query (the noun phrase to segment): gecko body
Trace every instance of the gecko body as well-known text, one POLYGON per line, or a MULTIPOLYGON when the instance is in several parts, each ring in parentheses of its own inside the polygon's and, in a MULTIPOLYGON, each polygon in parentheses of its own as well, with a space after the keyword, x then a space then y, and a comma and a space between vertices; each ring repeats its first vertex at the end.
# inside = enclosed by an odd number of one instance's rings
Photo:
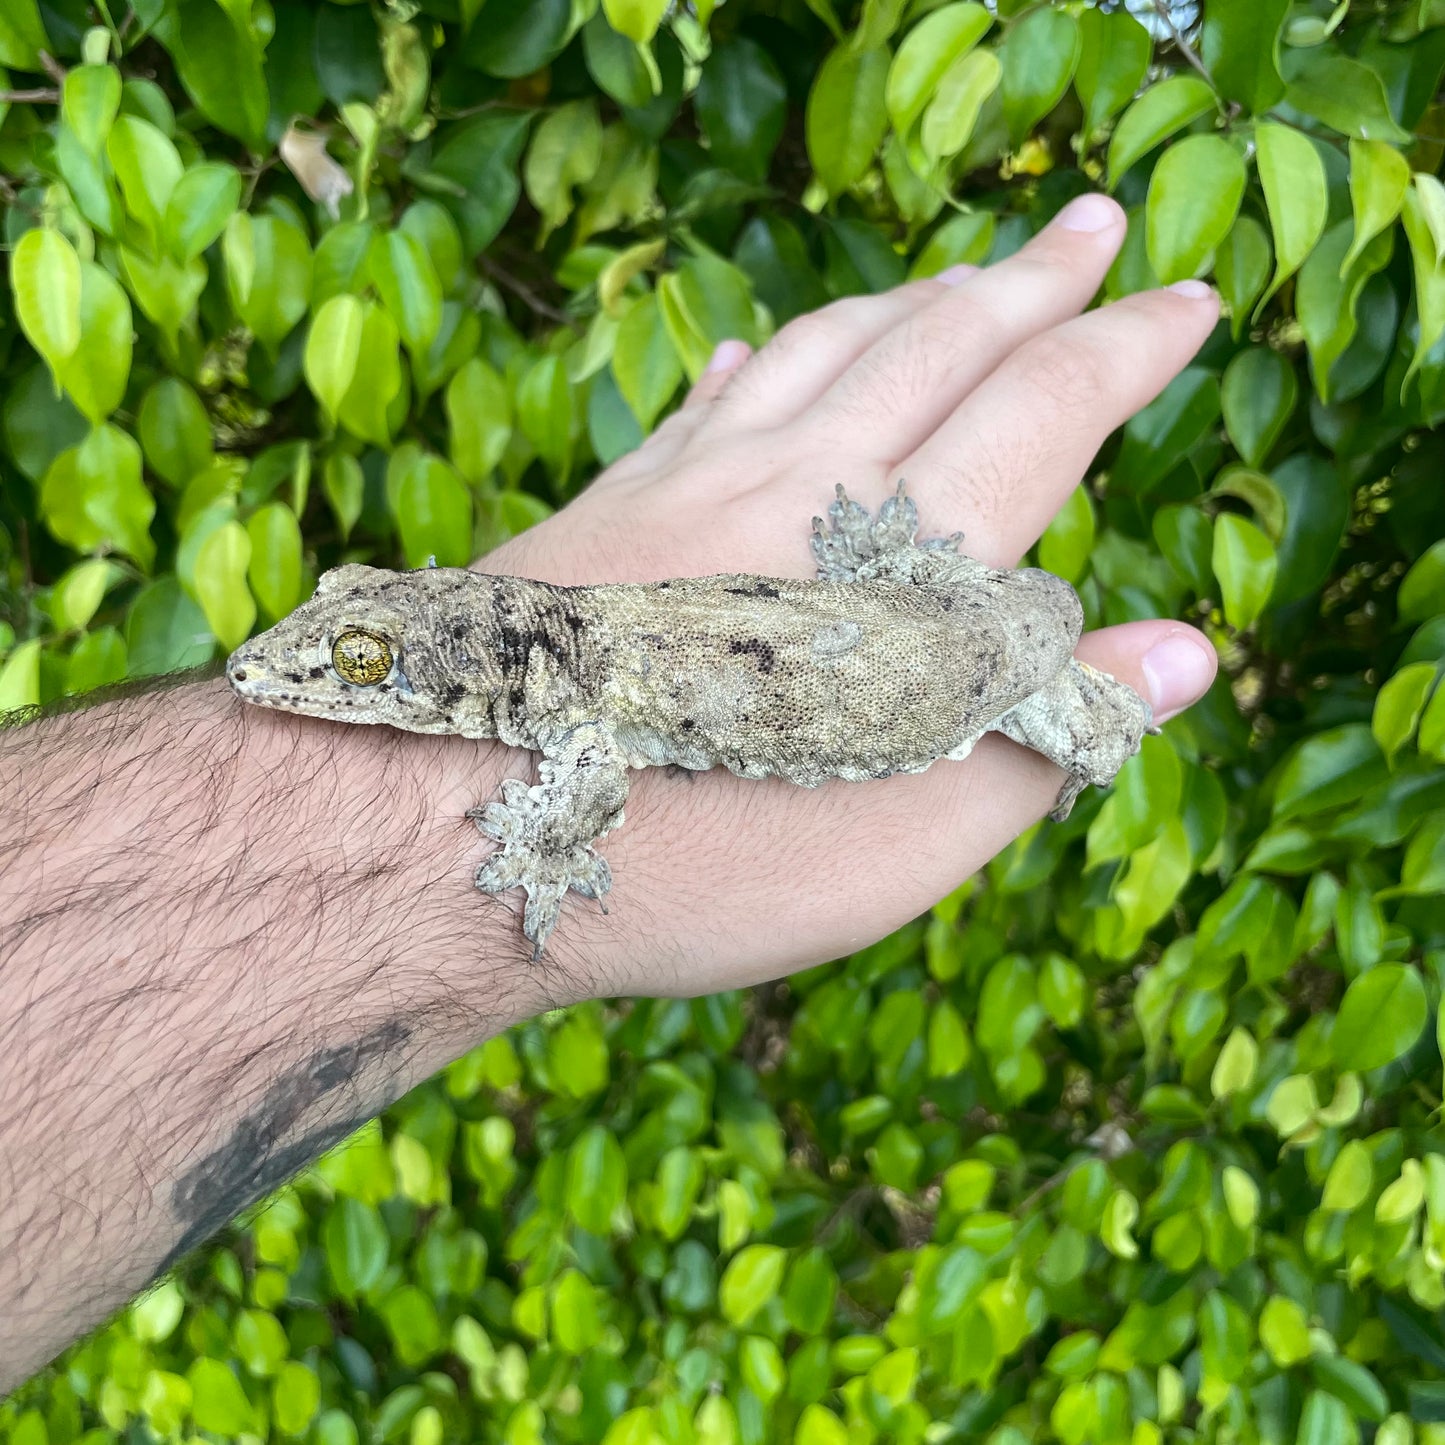
POLYGON ((248 702, 314 715, 502 742, 542 753, 539 783, 507 779, 500 798, 469 813, 500 847, 476 870, 476 886, 491 893, 518 886, 528 893, 523 929, 539 957, 569 888, 600 901, 612 882, 594 842, 622 823, 630 769, 669 764, 699 771, 721 766, 744 778, 780 777, 811 788, 830 778, 855 781, 923 771, 940 758, 965 758, 984 731, 999 731, 1051 757, 1069 773, 1053 814, 1063 818, 1084 785, 1109 783, 1150 726, 1149 708, 1130 688, 1072 658, 1084 618, 1069 584, 1038 569, 992 569, 957 552, 957 538, 916 543, 917 513, 901 489, 873 518, 840 490, 826 524, 815 518, 813 547, 819 577, 812 581, 733 574, 633 584, 567 587, 461 569, 431 568, 402 573, 349 564, 322 575, 315 597, 231 656, 230 684, 248 702))

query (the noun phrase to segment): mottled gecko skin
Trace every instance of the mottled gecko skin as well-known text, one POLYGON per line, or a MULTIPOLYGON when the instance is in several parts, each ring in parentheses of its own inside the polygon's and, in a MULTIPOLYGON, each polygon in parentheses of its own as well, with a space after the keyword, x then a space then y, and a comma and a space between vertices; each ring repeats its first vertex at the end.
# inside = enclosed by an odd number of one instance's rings
POLYGON ((701 771, 721 766, 746 779, 777 776, 811 788, 832 777, 855 781, 923 771, 940 758, 964 758, 985 731, 999 731, 1055 760, 1069 774, 1052 816, 1064 818, 1084 785, 1108 785, 1151 726, 1149 707, 1130 688, 1072 658, 1083 624, 1078 597, 1067 583, 1041 570, 995 570, 957 553, 957 538, 917 543, 917 513, 900 488, 873 519, 839 490, 827 526, 815 518, 813 544, 818 581, 731 574, 642 584, 566 587, 461 569, 432 568, 402 573, 349 564, 324 574, 313 599, 231 655, 227 677, 243 699, 270 707, 421 732, 494 739, 542 753, 539 784, 507 779, 501 798, 468 814, 501 846, 478 869, 475 882, 484 891, 527 890, 524 931, 539 958, 569 888, 599 901, 611 886, 610 872, 593 843, 622 823, 630 769, 668 764, 701 771))

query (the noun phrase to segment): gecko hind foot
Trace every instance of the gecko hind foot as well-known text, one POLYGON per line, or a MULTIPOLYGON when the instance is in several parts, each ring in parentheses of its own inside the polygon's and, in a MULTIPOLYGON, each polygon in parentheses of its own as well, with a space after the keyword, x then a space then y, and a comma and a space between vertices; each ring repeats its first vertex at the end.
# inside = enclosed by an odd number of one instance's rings
POLYGON ((603 897, 613 885, 609 865, 588 842, 559 845, 546 837, 552 817, 545 800, 536 796, 542 791, 518 779, 508 779, 502 785, 503 801, 488 803, 467 813, 482 833, 503 845, 477 868, 473 881, 479 890, 496 895, 518 886, 527 893, 523 924, 524 934, 533 945, 532 961, 540 959, 547 940, 558 923, 562 902, 569 890, 597 901, 603 912, 607 912, 603 897))
POLYGON ((913 581, 913 560, 919 552, 956 552, 963 535, 916 541, 919 520, 915 504, 905 493, 905 481, 899 480, 897 492, 883 503, 875 520, 865 507, 849 499, 841 483, 836 487, 837 498, 829 507, 827 525, 821 517, 814 517, 811 547, 821 580, 848 581, 874 579, 913 581))

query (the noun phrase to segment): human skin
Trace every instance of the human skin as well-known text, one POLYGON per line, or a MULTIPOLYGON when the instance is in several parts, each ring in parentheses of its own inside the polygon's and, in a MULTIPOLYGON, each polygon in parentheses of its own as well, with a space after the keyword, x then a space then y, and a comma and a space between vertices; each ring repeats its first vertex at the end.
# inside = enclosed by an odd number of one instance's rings
MULTIPOLYGON (((220 681, 187 682, 42 721, 0 737, 0 1394, 9 1390, 196 1244, 396 1097, 482 1039, 544 1008, 589 997, 697 994, 759 982, 857 950, 919 914, 1050 809, 1062 776, 1052 764, 992 735, 969 758, 916 775, 805 790, 780 782, 652 769, 635 777, 624 828, 603 844, 616 880, 607 906, 571 899, 543 962, 532 966, 518 923, 521 895, 484 896, 470 882, 488 845, 462 815, 535 762, 500 745, 347 726, 244 706, 220 681)), ((791 324, 757 354, 726 342, 680 412, 559 514, 484 559, 484 569, 572 584, 736 571, 808 577, 807 527, 839 482, 871 509, 905 476, 930 534, 965 531, 964 550, 996 566, 1017 563, 1077 484, 1102 441, 1186 365, 1217 319, 1215 296, 1202 286, 1137 295, 1082 316, 1125 234, 1122 213, 1109 200, 1087 197, 998 266, 839 302, 791 324)), ((1199 699, 1215 675, 1214 650, 1193 628, 1158 620, 1088 634, 1078 655, 1140 690, 1164 719, 1199 699)))

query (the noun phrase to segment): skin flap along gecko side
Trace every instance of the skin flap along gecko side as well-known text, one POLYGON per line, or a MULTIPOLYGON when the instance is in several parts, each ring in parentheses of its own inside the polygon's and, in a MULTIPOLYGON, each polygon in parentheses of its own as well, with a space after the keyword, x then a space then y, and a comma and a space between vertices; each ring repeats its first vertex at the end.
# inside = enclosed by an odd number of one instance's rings
POLYGON ((475 884, 488 893, 525 889, 524 932, 539 959, 569 889, 600 902, 611 886, 610 870, 594 844, 623 822, 630 769, 669 764, 700 771, 720 766, 743 778, 779 777, 810 788, 832 778, 855 781, 923 771, 940 758, 964 759, 984 732, 999 732, 1055 761, 1068 774, 1051 816, 1062 820, 1085 785, 1108 786, 1151 728, 1150 708, 1133 690, 1072 657, 1084 623, 1079 599, 1068 583, 1040 569, 993 569, 958 552, 959 536, 917 542, 917 512, 901 486, 874 518, 838 488, 826 522, 814 518, 812 544, 817 581, 730 574, 635 584, 568 587, 462 569, 433 567, 405 573, 347 564, 322 575, 315 597, 231 655, 226 675, 247 702, 316 716, 501 742, 541 753, 538 783, 508 778, 499 798, 467 813, 499 847, 476 869, 475 884))

